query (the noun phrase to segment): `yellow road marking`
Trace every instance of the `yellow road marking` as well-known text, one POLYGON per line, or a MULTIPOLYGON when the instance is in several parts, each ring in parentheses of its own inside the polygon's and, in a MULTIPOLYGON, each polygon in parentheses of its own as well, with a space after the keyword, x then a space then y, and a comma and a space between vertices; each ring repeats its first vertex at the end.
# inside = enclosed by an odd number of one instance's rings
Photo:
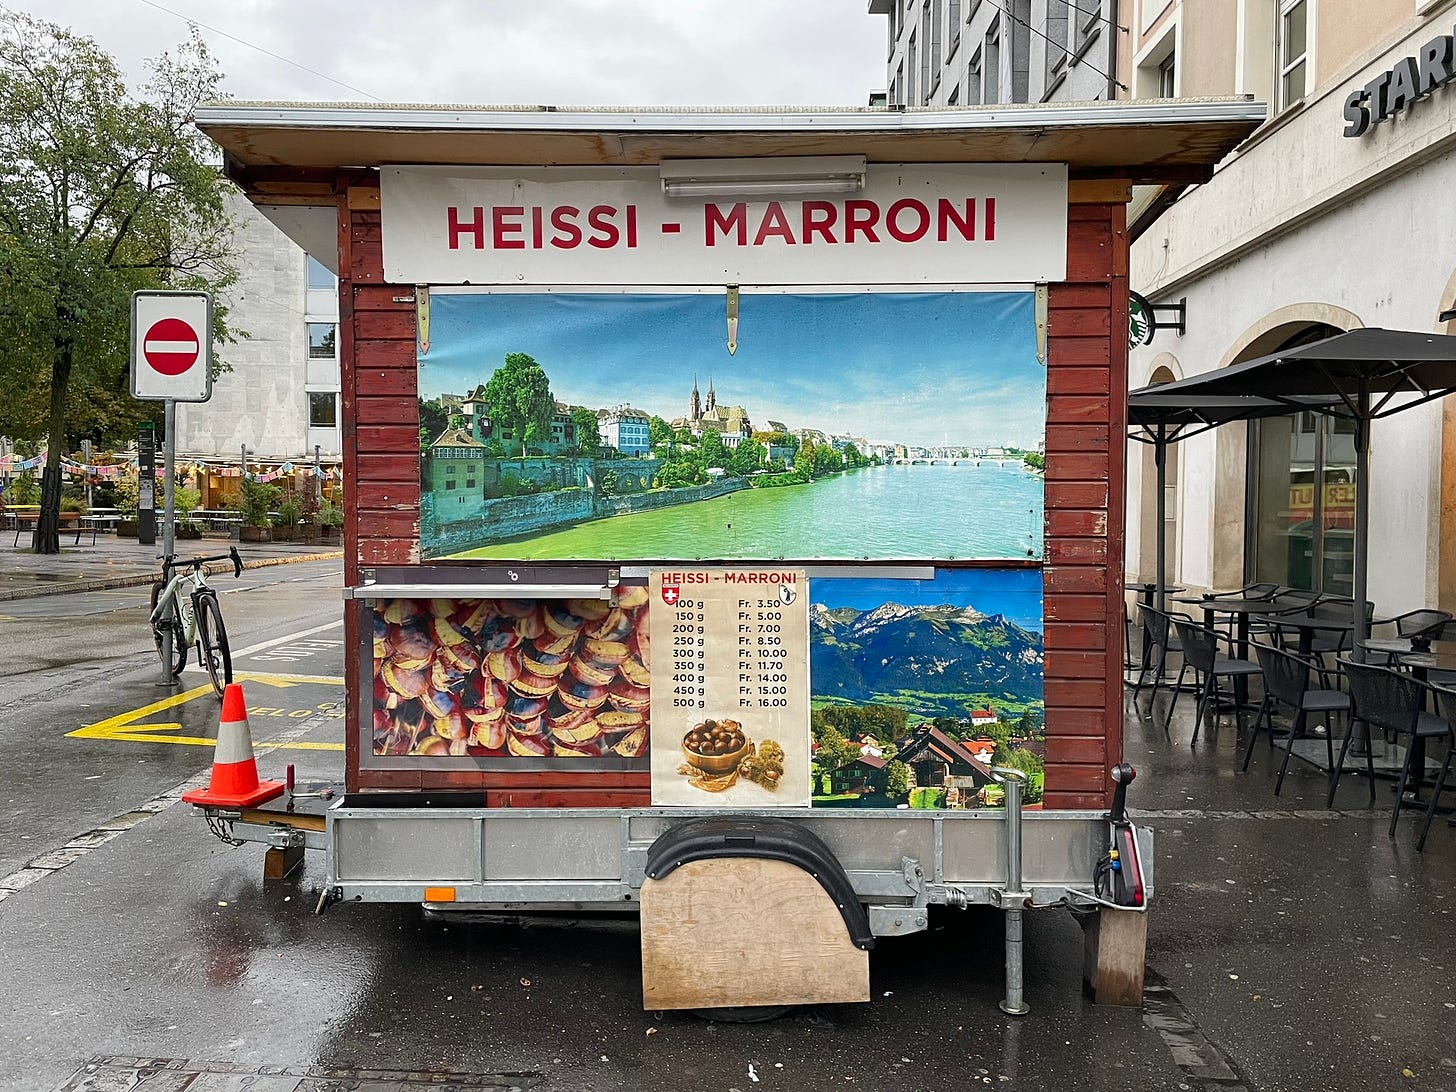
MULTIPOLYGON (((181 705, 202 696, 215 696, 209 683, 168 697, 147 705, 67 733, 67 738, 98 739, 147 743, 163 743, 215 747, 216 739, 170 734, 182 730, 183 725, 177 722, 138 724, 144 718, 181 705)), ((254 681, 281 688, 310 683, 325 682, 343 684, 343 679, 309 676, 291 676, 245 673, 235 676, 235 681, 254 681)), ((344 744, 305 741, 273 742, 255 742, 255 751, 285 749, 344 751, 344 744)))

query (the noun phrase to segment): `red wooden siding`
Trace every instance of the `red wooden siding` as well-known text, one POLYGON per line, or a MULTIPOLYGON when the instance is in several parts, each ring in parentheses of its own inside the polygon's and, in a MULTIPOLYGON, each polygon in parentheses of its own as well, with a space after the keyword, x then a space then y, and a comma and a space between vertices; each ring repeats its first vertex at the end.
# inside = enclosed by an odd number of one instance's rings
POLYGON ((1110 785, 1106 770, 1122 753, 1122 624, 1123 500, 1128 287, 1125 207, 1120 204, 1069 205, 1068 282, 1050 286, 1048 324, 1048 414, 1046 444, 1045 692, 1047 735, 1045 803, 1048 808, 1100 808, 1107 805, 1110 785))
MULTIPOLYGON (((1070 205, 1067 280, 1049 290, 1045 601, 1047 742, 1046 806, 1068 808, 1105 808, 1110 788, 1106 770, 1121 754, 1122 567, 1127 303, 1127 244, 1122 204, 1070 205)), ((356 586, 361 565, 417 563, 418 551, 419 461, 414 288, 383 284, 377 190, 340 187, 340 347, 346 492, 345 578, 356 586)), ((554 773, 550 776, 470 771, 360 771, 358 708, 347 709, 347 789, 484 789, 491 804, 630 806, 649 803, 647 773, 554 773)), ((351 694, 367 686, 364 664, 345 656, 351 694)), ((352 610, 345 613, 348 648, 358 647, 357 618, 352 610)))

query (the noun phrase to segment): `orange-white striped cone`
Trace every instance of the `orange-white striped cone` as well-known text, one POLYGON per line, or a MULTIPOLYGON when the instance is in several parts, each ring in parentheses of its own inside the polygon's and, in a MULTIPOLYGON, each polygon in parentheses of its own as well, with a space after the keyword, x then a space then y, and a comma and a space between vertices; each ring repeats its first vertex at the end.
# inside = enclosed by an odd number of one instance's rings
POLYGON ((181 798, 186 802, 201 806, 232 807, 251 807, 281 795, 285 789, 282 782, 260 782, 252 745, 243 692, 241 684, 228 684, 224 692, 215 754, 209 788, 189 791, 181 798))

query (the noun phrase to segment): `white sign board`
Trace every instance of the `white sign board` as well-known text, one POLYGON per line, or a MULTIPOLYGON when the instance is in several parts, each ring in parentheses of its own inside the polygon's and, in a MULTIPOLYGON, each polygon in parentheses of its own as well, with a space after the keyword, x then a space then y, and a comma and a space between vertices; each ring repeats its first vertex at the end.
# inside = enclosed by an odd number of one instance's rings
POLYGON ((143 400, 168 400, 186 402, 205 402, 210 398, 212 386, 212 302, 210 294, 193 292, 138 291, 133 294, 131 316, 131 372, 133 397, 143 400))
POLYGON ((1028 284, 1066 279, 1067 171, 1062 164, 869 164, 863 190, 852 194, 671 198, 665 196, 658 168, 484 168, 391 166, 381 170, 382 237, 385 280, 392 283, 498 285, 739 285, 1028 284))
POLYGON ((807 806, 811 803, 808 594, 803 569, 692 569, 651 571, 649 614, 654 651, 651 668, 652 733, 650 747, 653 805, 734 807, 807 806))

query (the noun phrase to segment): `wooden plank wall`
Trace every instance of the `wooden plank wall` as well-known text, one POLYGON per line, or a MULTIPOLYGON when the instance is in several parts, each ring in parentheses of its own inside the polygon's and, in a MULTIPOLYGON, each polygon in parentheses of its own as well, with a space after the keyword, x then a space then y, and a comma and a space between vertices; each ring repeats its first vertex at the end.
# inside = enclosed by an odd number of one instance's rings
POLYGON ((1108 805, 1111 786, 1107 771, 1122 755, 1122 626, 1124 534, 1123 489, 1124 484, 1128 305, 1128 246, 1123 203, 1076 203, 1077 183, 1069 211, 1068 281, 1050 287, 1048 323, 1048 415, 1046 441, 1045 694, 1047 731, 1046 808, 1100 808, 1108 805))
MULTIPOLYGON (((1121 639, 1124 450, 1128 288, 1125 207, 1120 203, 1072 204, 1069 209, 1068 282, 1050 286, 1049 303, 1045 606, 1046 619, 1047 807, 1100 809, 1109 799, 1107 768, 1121 756, 1121 639)), ((419 462, 414 288, 383 284, 378 186, 341 180, 338 197, 340 232, 340 348, 345 490, 345 580, 354 586, 361 566, 418 563, 419 462)), ((539 806, 555 802, 612 806, 647 803, 641 775, 560 776, 562 792, 542 791, 539 775, 505 775, 359 772, 359 711, 352 703, 347 711, 347 790, 498 787, 492 802, 539 806)), ((345 656, 350 694, 370 683, 358 656, 345 656)), ((346 647, 358 648, 358 618, 346 611, 346 647)))

